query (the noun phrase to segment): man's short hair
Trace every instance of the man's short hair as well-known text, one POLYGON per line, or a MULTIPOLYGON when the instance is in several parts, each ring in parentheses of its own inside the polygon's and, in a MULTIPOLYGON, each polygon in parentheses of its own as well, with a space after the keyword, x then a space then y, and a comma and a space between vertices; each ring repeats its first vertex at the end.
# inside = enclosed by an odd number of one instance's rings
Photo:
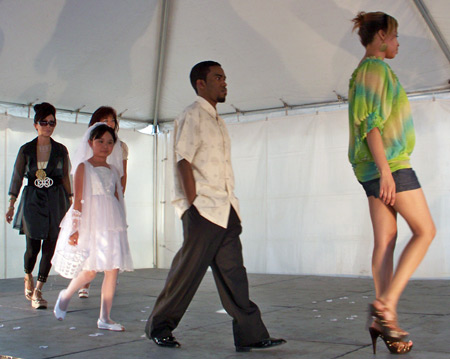
POLYGON ((206 81, 207 75, 210 71, 210 67, 217 66, 221 66, 218 62, 212 61, 204 61, 195 65, 191 70, 190 74, 190 78, 191 84, 197 94, 198 94, 197 87, 197 80, 202 80, 206 81))

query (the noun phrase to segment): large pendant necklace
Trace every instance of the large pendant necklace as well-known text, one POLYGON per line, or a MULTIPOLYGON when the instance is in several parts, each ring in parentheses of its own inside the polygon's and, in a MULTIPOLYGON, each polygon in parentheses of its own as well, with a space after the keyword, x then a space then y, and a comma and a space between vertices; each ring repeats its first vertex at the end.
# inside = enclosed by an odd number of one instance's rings
POLYGON ((46 162, 42 161, 43 159, 42 157, 46 158, 48 162, 48 160, 50 151, 51 151, 51 144, 47 144, 49 145, 39 145, 37 146, 38 152, 38 156, 37 167, 38 169, 35 174, 36 178, 40 180, 44 180, 47 176, 47 175, 44 169, 44 165, 46 168, 46 162))
POLYGON ((42 164, 40 161, 36 164, 38 165, 38 169, 35 174, 36 175, 36 179, 34 182, 35 186, 39 188, 43 188, 44 187, 48 188, 52 186, 53 185, 53 181, 51 178, 47 177, 47 175, 44 169, 43 168, 45 164, 42 164))
POLYGON ((47 176, 47 175, 44 169, 38 169, 35 174, 37 179, 42 180, 44 180, 47 176))

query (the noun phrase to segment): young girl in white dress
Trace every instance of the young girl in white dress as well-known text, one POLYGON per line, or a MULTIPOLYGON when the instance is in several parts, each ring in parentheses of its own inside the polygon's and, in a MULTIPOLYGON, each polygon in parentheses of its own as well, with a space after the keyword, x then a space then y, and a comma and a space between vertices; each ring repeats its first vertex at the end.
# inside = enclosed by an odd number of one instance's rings
POLYGON ((61 223, 61 229, 53 261, 55 270, 63 275, 63 271, 59 269, 64 267, 67 254, 73 252, 75 245, 77 250, 84 252, 87 257, 81 266, 81 271, 70 283, 68 287, 60 292, 54 310, 54 314, 58 320, 64 320, 70 299, 81 287, 93 280, 97 272, 104 272, 104 278, 101 291, 101 301, 100 316, 97 322, 98 329, 117 331, 125 331, 123 326, 111 320, 110 315, 119 270, 132 271, 133 266, 128 243, 124 204, 119 172, 112 163, 120 163, 122 155, 114 130, 103 123, 97 123, 89 128, 83 138, 82 144, 74 157, 74 168, 76 168, 74 178, 74 202, 61 223))
MULTIPOLYGON (((89 123, 87 127, 90 127, 96 123, 101 122, 105 123, 110 127, 114 129, 117 136, 119 128, 119 123, 117 118, 117 114, 114 108, 107 106, 101 106, 93 113, 89 123)), ((121 141, 118 137, 117 142, 119 142, 122 153, 122 163, 115 163, 119 172, 121 178, 121 182, 123 193, 125 195, 125 191, 127 179, 128 148, 125 142, 121 141)), ((79 298, 89 298, 89 293, 90 283, 87 283, 86 285, 79 289, 78 294, 79 298)))

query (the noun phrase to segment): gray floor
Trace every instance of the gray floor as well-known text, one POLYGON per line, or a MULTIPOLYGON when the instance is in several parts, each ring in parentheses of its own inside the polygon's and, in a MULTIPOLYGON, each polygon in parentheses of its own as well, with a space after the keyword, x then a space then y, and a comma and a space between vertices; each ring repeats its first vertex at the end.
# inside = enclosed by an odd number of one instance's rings
MULTIPOLYGON (((0 355, 31 359, 40 358, 220 358, 305 358, 322 359, 341 358, 350 359, 373 358, 369 335, 365 328, 366 322, 366 308, 373 295, 372 279, 249 274, 251 297, 259 306, 263 314, 263 318, 272 336, 284 338, 289 342, 281 347, 247 353, 235 353, 233 344, 230 317, 223 313, 211 273, 207 274, 187 313, 174 333, 183 346, 178 349, 167 349, 158 347, 143 336, 144 325, 167 274, 167 270, 146 269, 120 275, 120 280, 113 309, 112 318, 126 326, 126 332, 116 333, 98 330, 95 325, 99 310, 101 275, 93 282, 90 298, 83 300, 73 297, 66 319, 60 323, 54 317, 52 311, 58 293, 69 281, 57 276, 50 277, 43 296, 49 301, 51 309, 35 311, 23 295, 23 279, 0 280, 0 355)), ((447 341, 450 333, 450 281, 440 280, 410 281, 402 298, 399 314, 402 326, 411 333, 415 347, 407 357, 433 359, 450 358, 450 346, 447 341)), ((383 343, 379 341, 377 358, 392 358, 383 343)))

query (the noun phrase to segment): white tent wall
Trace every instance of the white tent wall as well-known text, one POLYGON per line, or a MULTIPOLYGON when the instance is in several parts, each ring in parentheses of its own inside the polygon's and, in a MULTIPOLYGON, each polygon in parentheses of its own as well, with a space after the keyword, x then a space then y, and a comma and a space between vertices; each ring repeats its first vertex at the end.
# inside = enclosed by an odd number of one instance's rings
MULTIPOLYGON (((228 123, 232 144, 232 158, 236 181, 236 193, 240 201, 243 229, 241 239, 243 243, 245 264, 249 272, 267 273, 371 276, 371 255, 373 244, 373 237, 366 196, 361 186, 356 180, 347 158, 348 130, 347 106, 343 105, 341 109, 329 112, 320 110, 316 113, 290 116, 243 123, 228 123)), ((411 101, 416 131, 416 145, 412 158, 412 164, 422 185, 438 230, 436 238, 422 264, 416 272, 414 277, 427 278, 450 278, 450 245, 448 239, 450 232, 450 143, 447 138, 450 131, 450 100, 445 99, 411 101)), ((164 192, 166 197, 164 238, 158 238, 158 266, 168 267, 182 240, 181 221, 176 217, 170 202, 173 171, 172 165, 166 164, 165 188, 164 192)), ((396 253, 397 259, 410 237, 411 233, 406 223, 400 218, 396 253)), ((171 131, 160 137, 160 142, 165 142, 164 158, 172 159, 171 142, 171 131)))
POLYGON ((158 188, 159 200, 158 198, 159 209, 158 213, 159 217, 159 227, 156 246, 157 260, 155 265, 159 268, 169 268, 172 260, 181 245, 183 237, 181 222, 175 213, 174 208, 171 203, 171 197, 173 185, 173 162, 172 139, 173 131, 164 131, 158 135, 158 171, 159 175, 158 188))
MULTIPOLYGON (((121 129, 119 133, 120 137, 129 146, 128 177, 125 199, 127 210, 128 236, 135 268, 146 268, 153 267, 153 145, 154 137, 130 130, 121 129)), ((0 137, 1 141, 0 154, 0 219, 0 278, 11 278, 23 276, 23 256, 25 248, 25 236, 21 235, 4 220, 8 204, 8 193, 12 170, 19 149, 21 145, 35 138, 36 134, 32 119, 0 115, 0 137)), ((64 144, 69 149, 69 155, 74 153, 84 132, 87 128, 86 124, 76 124, 59 121, 53 136, 55 140, 64 144)), ((37 272, 38 264, 34 270, 37 272)))

